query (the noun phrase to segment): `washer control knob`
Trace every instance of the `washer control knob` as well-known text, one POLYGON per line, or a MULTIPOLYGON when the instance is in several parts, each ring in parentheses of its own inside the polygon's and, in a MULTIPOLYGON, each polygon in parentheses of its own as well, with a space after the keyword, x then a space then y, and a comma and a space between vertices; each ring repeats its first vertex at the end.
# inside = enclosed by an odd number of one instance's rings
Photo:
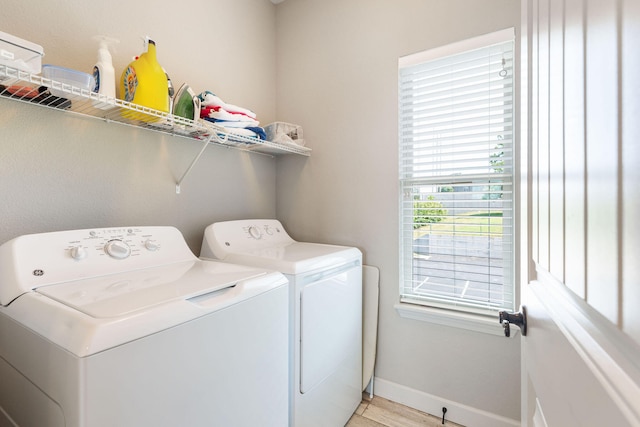
POLYGON ((254 226, 250 226, 248 230, 250 236, 257 240, 258 238, 259 240, 262 236, 262 234, 259 228, 254 226))
POLYGON ((115 239, 107 242, 104 249, 107 254, 113 258, 119 259, 123 259, 127 258, 131 254, 131 250, 129 246, 121 240, 115 239))
POLYGON ((70 253, 71 257, 75 260, 80 260, 84 259, 88 256, 88 252, 87 251, 84 247, 80 246, 75 246, 70 249, 70 253))
POLYGON ((160 244, 153 240, 149 239, 145 241, 144 245, 147 250, 152 251, 156 251, 160 248, 160 244))

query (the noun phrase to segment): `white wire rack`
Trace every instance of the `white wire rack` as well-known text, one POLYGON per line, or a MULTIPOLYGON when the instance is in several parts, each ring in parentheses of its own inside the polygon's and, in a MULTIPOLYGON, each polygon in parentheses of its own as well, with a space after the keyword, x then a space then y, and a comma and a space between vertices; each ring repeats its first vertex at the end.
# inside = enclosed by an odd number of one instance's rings
POLYGON ((294 154, 310 156, 311 149, 293 144, 281 144, 250 137, 230 133, 224 128, 203 120, 191 120, 153 109, 99 94, 0 64, 0 96, 6 98, 82 116, 135 127, 203 142, 203 147, 176 184, 176 192, 180 194, 180 186, 206 148, 210 144, 272 156, 286 154, 294 154), (64 97, 54 96, 50 93, 49 88, 55 89, 57 94, 63 93, 64 97))

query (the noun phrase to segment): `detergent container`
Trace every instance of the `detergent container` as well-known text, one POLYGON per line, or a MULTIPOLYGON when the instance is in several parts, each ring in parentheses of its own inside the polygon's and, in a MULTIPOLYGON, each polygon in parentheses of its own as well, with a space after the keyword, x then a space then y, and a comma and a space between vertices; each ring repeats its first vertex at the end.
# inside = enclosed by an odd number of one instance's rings
MULTIPOLYGON (((129 64, 122 74, 120 84, 120 98, 128 102, 163 112, 169 113, 169 101, 168 92, 169 88, 167 75, 157 60, 156 53, 156 46, 154 40, 149 40, 145 43, 147 46, 147 51, 143 53, 135 60, 129 64)), ((160 121, 160 117, 135 112, 123 109, 123 116, 148 122, 160 121)))

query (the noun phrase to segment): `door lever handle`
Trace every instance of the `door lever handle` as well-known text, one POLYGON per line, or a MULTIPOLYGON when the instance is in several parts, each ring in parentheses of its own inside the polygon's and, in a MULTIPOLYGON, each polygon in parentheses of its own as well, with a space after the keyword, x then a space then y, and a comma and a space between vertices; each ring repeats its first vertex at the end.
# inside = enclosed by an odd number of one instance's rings
POLYGON ((518 326, 521 330, 522 335, 526 337, 527 331, 527 324, 526 307, 522 306, 520 312, 514 313, 509 313, 505 311, 499 311, 499 322, 503 325, 505 337, 510 337, 510 326, 512 323, 518 326))

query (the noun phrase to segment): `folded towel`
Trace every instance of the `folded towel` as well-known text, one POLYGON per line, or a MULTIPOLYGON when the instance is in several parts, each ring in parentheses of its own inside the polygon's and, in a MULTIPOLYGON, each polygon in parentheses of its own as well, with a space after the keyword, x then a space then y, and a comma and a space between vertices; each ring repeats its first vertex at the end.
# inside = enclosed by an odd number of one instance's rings
POLYGON ((254 128, 233 128, 227 129, 229 134, 232 134, 264 140, 266 139, 266 135, 264 129, 259 127, 254 128))
POLYGON ((248 137, 254 138, 262 140, 266 140, 266 133, 264 129, 260 127, 240 128, 232 128, 221 126, 218 127, 222 128, 228 134, 234 135, 232 134, 248 137))
POLYGON ((221 120, 209 117, 205 117, 203 119, 208 121, 213 122, 221 126, 231 128, 236 128, 257 127, 259 124, 259 122, 254 120, 250 121, 231 121, 221 120))
POLYGON ((243 136, 264 140, 266 140, 266 131, 260 126, 255 113, 250 110, 230 104, 226 103, 210 91, 206 91, 198 95, 201 102, 201 106, 200 117, 207 121, 212 122, 221 127, 228 133, 243 136))
POLYGON ((217 110, 214 110, 209 107, 204 107, 206 108, 201 110, 201 117, 208 117, 213 118, 218 120, 240 122, 256 123, 257 121, 244 114, 238 113, 232 113, 228 112, 221 107, 217 107, 217 110))
POLYGON ((256 114, 252 111, 248 109, 244 108, 231 104, 226 103, 210 91, 205 91, 200 94, 199 97, 201 101, 201 107, 219 107, 224 108, 227 112, 234 113, 239 113, 244 114, 248 116, 253 119, 256 119, 256 114))
POLYGON ((223 108, 218 106, 207 106, 201 108, 201 112, 200 114, 201 118, 207 117, 211 117, 222 118, 222 116, 216 116, 215 113, 219 113, 223 114, 228 115, 228 120, 236 119, 239 120, 258 120, 255 118, 242 113, 232 113, 227 111, 223 108))
POLYGON ((257 127, 248 127, 244 129, 246 129, 255 132, 255 133, 259 139, 264 140, 266 140, 266 133, 264 128, 255 126, 257 127))

